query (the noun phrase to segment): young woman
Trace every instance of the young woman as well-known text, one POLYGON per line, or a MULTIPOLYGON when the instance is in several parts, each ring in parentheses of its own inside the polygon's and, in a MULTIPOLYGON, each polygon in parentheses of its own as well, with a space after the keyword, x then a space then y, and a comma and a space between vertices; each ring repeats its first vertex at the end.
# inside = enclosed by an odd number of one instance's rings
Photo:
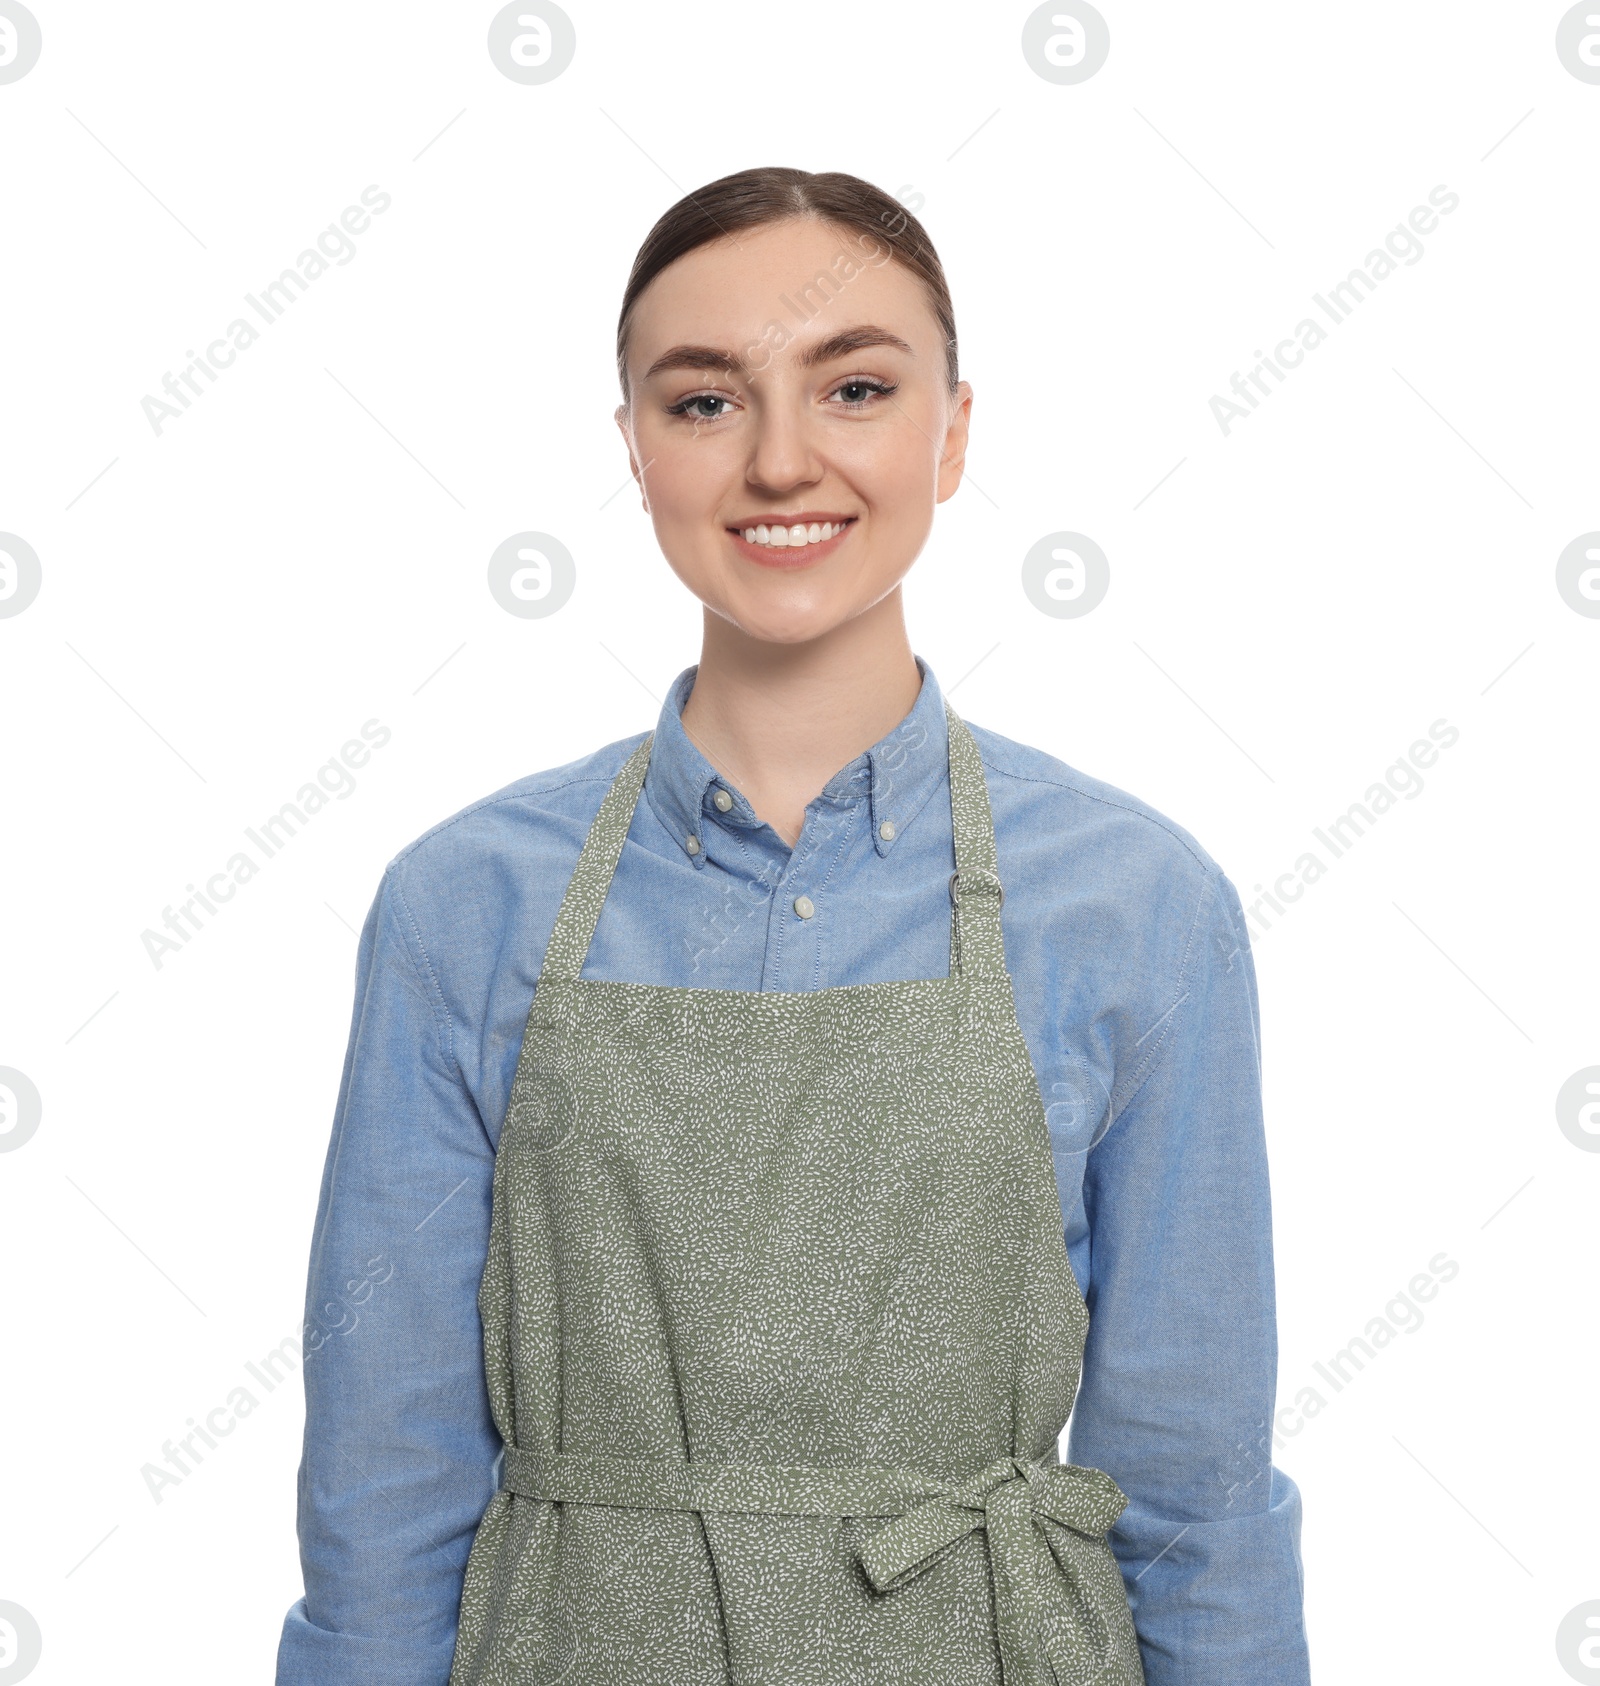
POLYGON ((856 177, 761 168, 719 180, 669 209, 639 251, 619 319, 620 429, 662 553, 705 610, 701 660, 678 675, 653 728, 503 789, 430 830, 389 864, 360 941, 356 1010, 312 1244, 299 1521, 306 1589, 282 1632, 279 1684, 661 1686, 999 1682, 1012 1686, 1298 1686, 1307 1681, 1296 1485, 1270 1461, 1276 1358, 1269 1192, 1260 1106, 1254 969, 1235 888, 1193 836, 1136 799, 958 715, 906 635, 901 585, 961 478, 971 408, 942 267, 916 218, 856 177))

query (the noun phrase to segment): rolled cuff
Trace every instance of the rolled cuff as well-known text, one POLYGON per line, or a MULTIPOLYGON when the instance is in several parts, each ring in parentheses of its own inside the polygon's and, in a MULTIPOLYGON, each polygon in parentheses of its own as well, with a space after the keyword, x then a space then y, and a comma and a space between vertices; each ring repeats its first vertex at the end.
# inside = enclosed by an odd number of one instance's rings
POLYGON ((1123 1573, 1140 1643, 1147 1686, 1309 1686, 1310 1674, 1303 1610, 1303 1568, 1300 1546, 1302 1508, 1300 1491, 1293 1479, 1274 1466, 1266 1509, 1210 1522, 1186 1522, 1163 1518, 1131 1502, 1107 1536, 1123 1573))
POLYGON ((454 1635, 434 1646, 413 1639, 403 1642, 336 1632, 314 1626, 309 1617, 304 1597, 290 1608, 282 1628, 274 1686, 446 1686, 453 1658, 454 1635))

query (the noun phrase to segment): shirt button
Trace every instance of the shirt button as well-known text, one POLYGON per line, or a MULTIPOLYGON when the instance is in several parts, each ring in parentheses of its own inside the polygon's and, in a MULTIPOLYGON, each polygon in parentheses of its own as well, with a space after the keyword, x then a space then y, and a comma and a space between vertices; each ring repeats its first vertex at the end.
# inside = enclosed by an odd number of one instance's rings
POLYGON ((803 920, 811 919, 815 912, 815 906, 809 897, 802 895, 795 899, 793 905, 796 915, 803 920))
POLYGON ((886 841, 892 840, 896 834, 896 829, 892 821, 885 820, 879 827, 879 836, 886 841))
POLYGON ((724 789, 719 788, 715 793, 713 800, 715 807, 721 812, 726 813, 733 807, 733 799, 730 793, 724 789))
POLYGON ((690 855, 694 855, 698 853, 700 849, 700 843, 698 837, 691 835, 687 837, 685 846, 687 851, 690 855))

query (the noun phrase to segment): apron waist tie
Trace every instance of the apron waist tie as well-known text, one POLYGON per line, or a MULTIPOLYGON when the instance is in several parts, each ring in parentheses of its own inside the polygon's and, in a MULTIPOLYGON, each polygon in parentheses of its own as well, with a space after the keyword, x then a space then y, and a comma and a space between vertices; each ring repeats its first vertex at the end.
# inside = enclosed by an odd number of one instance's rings
POLYGON ((1109 1473, 1088 1467, 1003 1456, 953 1484, 905 1467, 751 1464, 548 1454, 506 1446, 502 1487, 523 1497, 640 1509, 765 1513, 803 1516, 895 1518, 860 1544, 857 1557, 876 1591, 887 1592, 917 1577, 944 1550, 978 1527, 986 1530, 1004 1686, 1053 1686, 1042 1630, 1041 1575, 1074 1571, 1054 1554, 1038 1523, 1042 1516, 1100 1542, 1129 1501, 1109 1473))

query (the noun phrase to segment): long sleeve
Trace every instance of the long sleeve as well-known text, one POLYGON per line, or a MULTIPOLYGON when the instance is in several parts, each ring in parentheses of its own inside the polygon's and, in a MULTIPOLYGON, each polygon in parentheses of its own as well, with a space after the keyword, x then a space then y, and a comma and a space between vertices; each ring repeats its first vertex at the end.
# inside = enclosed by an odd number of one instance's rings
POLYGON ((1270 1196, 1261 1099, 1258 1002, 1248 935, 1234 885, 1215 868, 1206 875, 1177 976, 1152 1012, 1112 1096, 1111 1122, 1085 1161, 1083 1202, 1090 1231, 1089 1329, 1082 1384, 1069 1432, 1070 1461, 1107 1469, 1131 1500, 1109 1537, 1129 1590, 1148 1686, 1307 1686, 1310 1667, 1304 1630, 1300 1490, 1270 1459, 1277 1358, 1270 1196))
POLYGON ((451 1018, 392 864, 368 914, 360 940, 353 1019, 314 1227, 307 1286, 304 1372, 306 1428, 298 1486, 298 1530, 305 1591, 284 1620, 277 1665, 276 1686, 442 1686, 449 1672, 465 1563, 476 1524, 492 1492, 500 1440, 488 1411, 476 1297, 487 1246, 493 1149, 453 1054, 451 1018))

